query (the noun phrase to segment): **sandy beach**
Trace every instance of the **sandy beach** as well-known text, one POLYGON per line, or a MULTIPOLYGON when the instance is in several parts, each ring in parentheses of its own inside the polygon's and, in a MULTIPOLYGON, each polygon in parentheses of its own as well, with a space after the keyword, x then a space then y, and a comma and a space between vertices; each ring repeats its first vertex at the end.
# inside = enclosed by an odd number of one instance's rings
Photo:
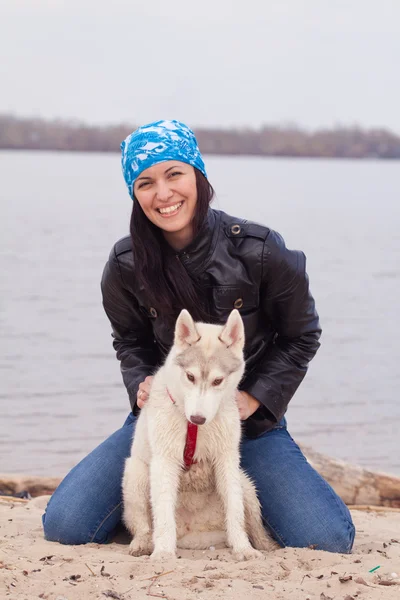
POLYGON ((333 554, 312 549, 280 549, 265 555, 263 559, 246 562, 235 562, 227 549, 211 549, 205 552, 181 551, 179 559, 158 564, 151 562, 149 558, 131 558, 128 553, 128 538, 124 534, 108 545, 65 546, 43 540, 41 516, 48 497, 42 496, 25 503, 14 501, 0 501, 0 599, 27 600, 38 598, 48 600, 103 599, 127 600, 151 598, 164 598, 168 600, 190 600, 196 598, 238 600, 243 598, 285 600, 328 600, 375 599, 396 600, 400 599, 400 513, 393 511, 376 512, 352 511, 358 534, 352 555, 333 554))

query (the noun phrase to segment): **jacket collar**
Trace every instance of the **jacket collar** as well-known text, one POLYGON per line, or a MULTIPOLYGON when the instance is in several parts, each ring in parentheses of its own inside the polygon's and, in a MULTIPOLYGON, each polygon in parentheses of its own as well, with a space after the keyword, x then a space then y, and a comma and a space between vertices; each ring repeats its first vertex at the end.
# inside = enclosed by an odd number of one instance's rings
POLYGON ((177 256, 188 271, 193 274, 199 274, 203 272, 210 261, 217 244, 219 233, 221 216, 219 211, 209 208, 205 221, 199 233, 189 245, 177 253, 177 256))

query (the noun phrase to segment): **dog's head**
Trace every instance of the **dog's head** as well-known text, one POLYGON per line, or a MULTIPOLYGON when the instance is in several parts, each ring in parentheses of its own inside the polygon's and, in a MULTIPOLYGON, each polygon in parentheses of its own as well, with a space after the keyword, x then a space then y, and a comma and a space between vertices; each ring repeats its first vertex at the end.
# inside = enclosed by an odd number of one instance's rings
POLYGON ((187 310, 182 310, 176 322, 174 344, 171 358, 176 378, 173 386, 176 391, 176 402, 184 412, 188 420, 198 425, 209 422, 214 418, 223 402, 234 402, 237 387, 242 377, 244 370, 244 359, 243 355, 244 339, 244 327, 240 314, 236 309, 231 312, 224 326, 201 323, 195 323, 187 310))

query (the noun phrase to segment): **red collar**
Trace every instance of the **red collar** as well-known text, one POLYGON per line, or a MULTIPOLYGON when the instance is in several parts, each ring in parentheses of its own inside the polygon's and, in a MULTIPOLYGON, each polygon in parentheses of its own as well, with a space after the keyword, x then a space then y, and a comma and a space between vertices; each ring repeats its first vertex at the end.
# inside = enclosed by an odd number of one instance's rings
MULTIPOLYGON (((187 430, 186 441, 184 451, 184 466, 185 470, 189 470, 192 464, 197 463, 192 459, 195 453, 196 447, 198 426, 188 421, 187 430)), ((177 404, 172 397, 167 387, 167 392, 169 397, 173 404, 177 404)))

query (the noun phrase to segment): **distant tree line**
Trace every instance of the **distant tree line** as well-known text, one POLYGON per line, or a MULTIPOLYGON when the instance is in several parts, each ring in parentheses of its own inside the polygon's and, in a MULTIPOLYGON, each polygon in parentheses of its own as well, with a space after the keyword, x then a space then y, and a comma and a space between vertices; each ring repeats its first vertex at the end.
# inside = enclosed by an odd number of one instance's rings
MULTIPOLYGON (((294 126, 264 126, 258 129, 242 128, 229 129, 209 128, 199 128, 195 131, 201 151, 205 154, 305 157, 374 158, 400 159, 400 137, 384 129, 364 129, 357 127, 337 127, 333 129, 323 129, 313 132, 308 132, 294 126)), ((19 150, 23 149, 36 150, 119 152, 120 142, 136 127, 126 124, 111 126, 89 126, 76 121, 54 120, 50 121, 36 118, 20 118, 9 115, 0 115, 0 149, 19 150)))

